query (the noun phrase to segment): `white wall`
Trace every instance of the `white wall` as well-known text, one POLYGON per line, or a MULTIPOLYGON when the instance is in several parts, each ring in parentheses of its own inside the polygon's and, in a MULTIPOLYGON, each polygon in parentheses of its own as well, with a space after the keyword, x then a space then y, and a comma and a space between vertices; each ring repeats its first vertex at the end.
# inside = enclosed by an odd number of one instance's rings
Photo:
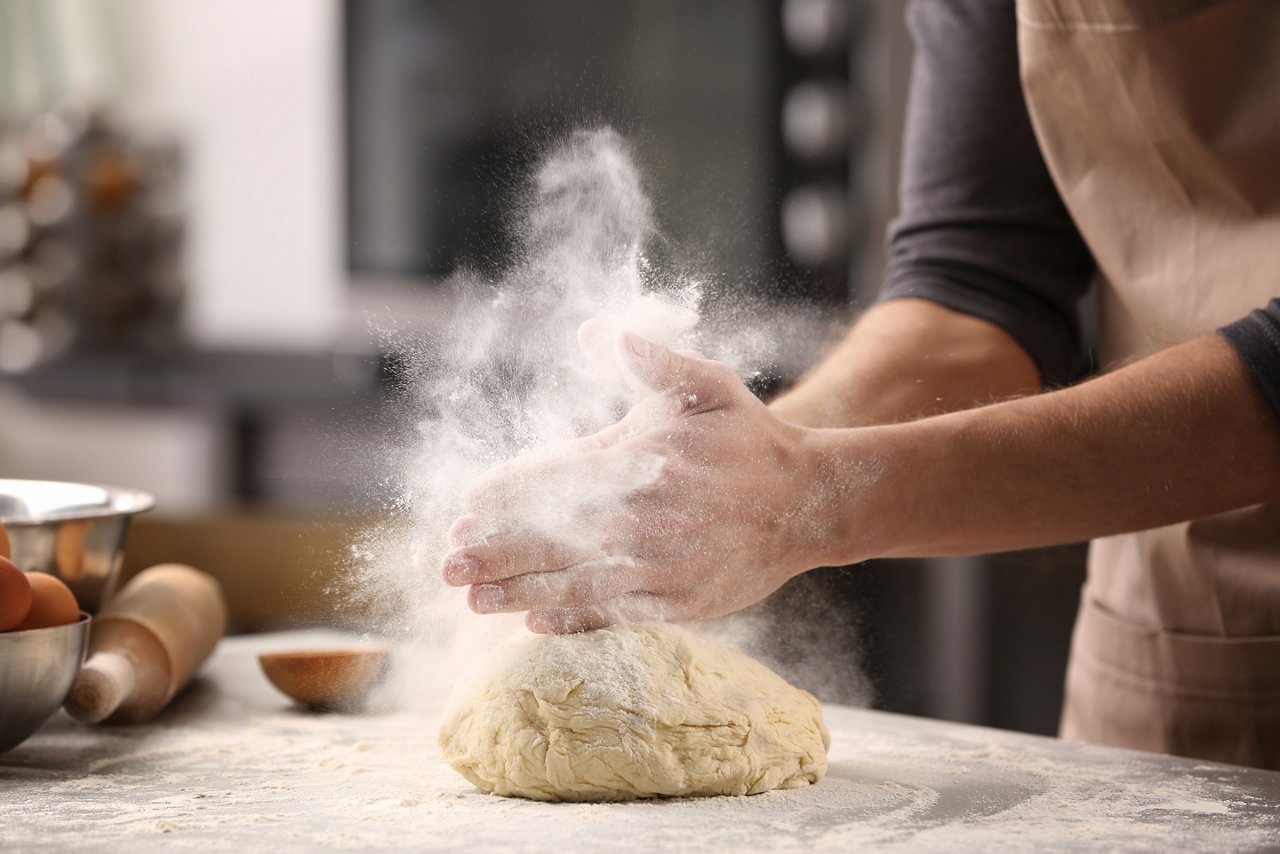
MULTIPOLYGON (((213 346, 297 349, 332 345, 343 324, 347 302, 342 248, 340 134, 339 8, 336 0, 45 0, 39 5, 0 0, 3 21, 54 27, 61 49, 53 79, 17 79, 0 111, 25 113, 66 93, 115 105, 137 127, 182 139, 188 156, 186 193, 190 208, 186 326, 197 342, 213 346)), ((157 495, 160 514, 199 513, 226 501, 226 426, 206 411, 109 407, 44 401, 0 385, 0 476, 103 482, 144 489, 157 495)))
POLYGON ((87 482, 140 489, 156 496, 159 515, 179 515, 203 512, 225 503, 228 476, 223 425, 207 413, 193 410, 153 409, 33 400, 13 390, 0 385, 0 410, 5 414, 0 429, 0 477, 87 482))
POLYGON ((330 344, 342 328, 346 301, 342 215, 340 143, 340 11, 336 0, 112 0, 123 81, 118 103, 140 125, 177 132, 189 147, 188 195, 190 206, 188 330, 199 343, 218 346, 306 348, 330 344))

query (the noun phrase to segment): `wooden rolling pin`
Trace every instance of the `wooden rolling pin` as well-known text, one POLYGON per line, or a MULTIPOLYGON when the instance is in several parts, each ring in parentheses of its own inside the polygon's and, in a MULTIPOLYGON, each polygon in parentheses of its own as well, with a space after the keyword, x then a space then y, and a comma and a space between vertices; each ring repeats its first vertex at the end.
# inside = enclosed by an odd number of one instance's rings
POLYGON ((80 721, 138 723, 153 719, 193 677, 226 631, 227 610, 219 585, 212 576, 185 565, 163 564, 141 572, 117 594, 91 624, 88 657, 64 704, 67 712, 80 721))

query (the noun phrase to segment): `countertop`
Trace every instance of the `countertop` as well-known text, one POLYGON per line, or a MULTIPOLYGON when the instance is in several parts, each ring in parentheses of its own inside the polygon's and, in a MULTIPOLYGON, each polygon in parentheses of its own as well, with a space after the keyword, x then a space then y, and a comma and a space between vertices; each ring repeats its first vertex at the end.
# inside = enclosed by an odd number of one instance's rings
POLYGON ((977 850, 981 849, 1280 850, 1280 773, 1056 741, 1051 739, 836 706, 824 708, 833 738, 828 776, 814 787, 747 797, 657 801, 604 805, 535 803, 480 794, 438 759, 434 723, 409 712, 364 716, 308 713, 293 707, 262 678, 255 659, 257 652, 315 645, 326 638, 313 632, 235 637, 224 641, 200 678, 156 723, 137 727, 83 726, 60 714, 24 744, 0 757, 0 847, 3 851, 200 849, 296 851, 359 849, 551 851, 607 850, 977 850))

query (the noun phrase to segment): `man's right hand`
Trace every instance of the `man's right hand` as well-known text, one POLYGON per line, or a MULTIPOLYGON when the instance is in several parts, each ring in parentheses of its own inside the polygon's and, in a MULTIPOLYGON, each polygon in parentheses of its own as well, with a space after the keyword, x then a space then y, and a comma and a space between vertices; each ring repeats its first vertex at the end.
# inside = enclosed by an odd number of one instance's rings
POLYGON ((692 355, 682 355, 628 332, 615 339, 618 362, 648 393, 619 424, 561 448, 502 465, 483 478, 467 498, 467 513, 454 524, 443 573, 450 585, 470 585, 469 605, 481 613, 527 611, 529 628, 544 632, 578 631, 624 620, 709 618, 743 608, 767 596, 794 575, 825 562, 822 505, 832 499, 814 491, 824 481, 807 443, 813 431, 782 422, 754 397, 728 366, 692 355), (572 508, 572 518, 541 519, 547 508, 572 508))

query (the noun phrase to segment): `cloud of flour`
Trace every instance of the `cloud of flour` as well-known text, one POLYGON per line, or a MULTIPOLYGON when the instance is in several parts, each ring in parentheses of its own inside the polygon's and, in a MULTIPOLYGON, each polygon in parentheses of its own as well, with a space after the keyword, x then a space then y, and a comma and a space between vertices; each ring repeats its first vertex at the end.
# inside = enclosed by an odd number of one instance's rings
MULTIPOLYGON (((729 363, 748 379, 766 363, 806 360, 821 338, 811 317, 758 310, 748 299, 716 300, 731 308, 714 323, 701 322, 700 311, 711 280, 650 262, 645 248, 661 238, 640 175, 623 139, 610 129, 581 130, 550 149, 532 176, 513 223, 521 247, 515 264, 497 280, 464 273, 449 282, 454 312, 443 333, 424 341, 390 341, 406 367, 406 418, 415 425, 398 450, 400 479, 382 486, 387 519, 355 547, 357 592, 378 610, 381 631, 406 642, 412 658, 398 668, 397 700, 430 710, 441 706, 457 676, 523 628, 523 615, 476 616, 465 605, 465 591, 445 586, 439 571, 451 522, 461 513, 463 498, 482 473, 497 463, 596 431, 616 421, 636 398, 610 361, 585 357, 578 343, 578 326, 591 317, 678 348, 693 348, 729 363)), ((543 501, 523 514, 528 525, 566 539, 587 535, 572 522, 586 508, 617 502, 656 479, 661 466, 639 458, 634 464, 593 471, 579 482, 554 483, 555 501, 543 501)))

